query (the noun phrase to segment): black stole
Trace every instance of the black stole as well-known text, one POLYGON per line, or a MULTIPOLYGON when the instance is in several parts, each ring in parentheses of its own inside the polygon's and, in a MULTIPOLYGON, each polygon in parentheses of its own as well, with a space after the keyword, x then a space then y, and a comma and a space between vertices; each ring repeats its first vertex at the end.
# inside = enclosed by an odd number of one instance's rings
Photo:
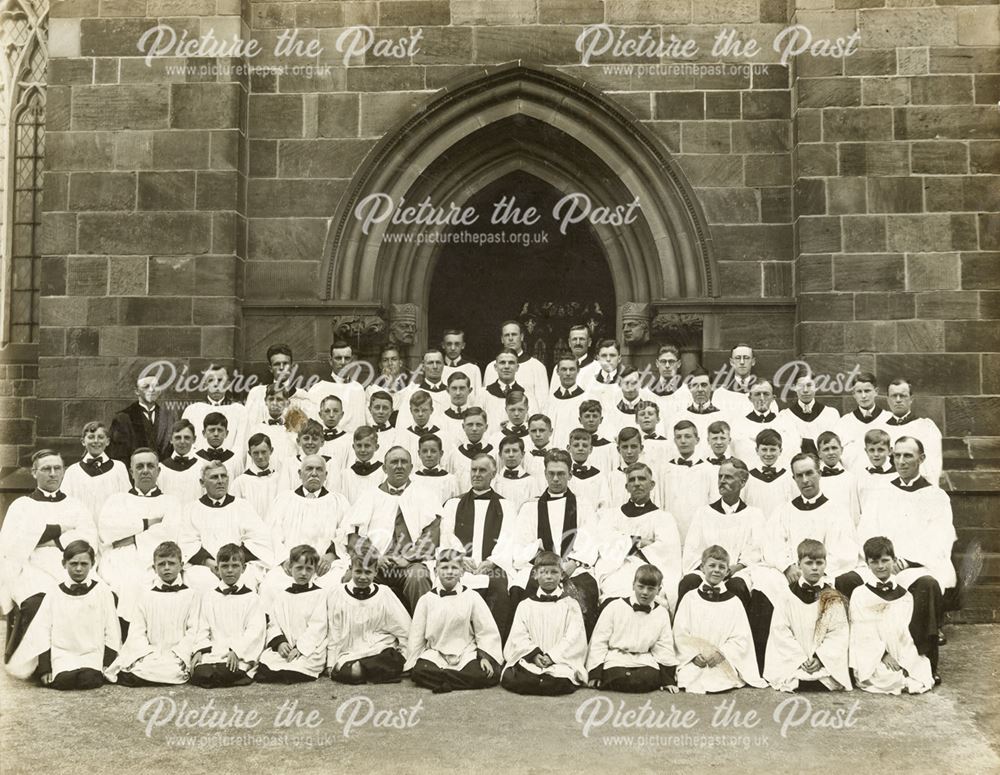
MULTIPOLYGON (((561 551, 556 552, 562 556, 566 556, 573 547, 577 532, 577 505, 575 496, 572 492, 567 490, 565 497, 566 501, 563 523, 563 531, 561 539, 561 551)), ((542 548, 546 551, 555 551, 553 538, 550 525, 547 504, 551 499, 547 489, 538 500, 538 514, 537 529, 538 535, 542 542, 542 548)))
MULTIPOLYGON (((503 514, 500 502, 501 496, 494 491, 490 495, 488 506, 486 511, 483 532, 483 543, 481 556, 485 559, 492 554, 500 533, 503 518, 503 514)), ((475 498, 471 490, 459 499, 456 511, 454 533, 465 548, 472 545, 474 538, 475 512, 475 498)))

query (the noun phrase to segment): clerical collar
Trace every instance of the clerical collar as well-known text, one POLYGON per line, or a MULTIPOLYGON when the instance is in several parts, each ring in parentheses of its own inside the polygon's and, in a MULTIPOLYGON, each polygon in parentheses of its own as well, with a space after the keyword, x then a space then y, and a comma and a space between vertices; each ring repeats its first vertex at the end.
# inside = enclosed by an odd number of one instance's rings
POLYGON ((558 494, 553 494, 550 490, 546 489, 545 494, 548 500, 556 500, 564 498, 567 494, 568 490, 558 494))
POLYGON ((155 486, 145 493, 136 488, 129 489, 129 493, 142 498, 158 497, 163 494, 157 486, 155 486))
POLYGON ((384 484, 384 492, 392 496, 399 496, 403 494, 406 490, 410 483, 411 482, 406 482, 402 487, 396 488, 392 486, 386 481, 384 484))
POLYGON ((484 496, 490 496, 493 492, 492 486, 484 490, 469 489, 475 499, 484 496))
POLYGON ((320 499, 328 493, 322 485, 319 489, 313 492, 306 490, 304 484, 294 491, 298 496, 308 499, 320 499))
POLYGON ((734 504, 730 505, 726 503, 724 499, 720 498, 717 503, 722 513, 728 514, 732 514, 742 510, 745 506, 742 500, 738 498, 734 504))
POLYGON ((922 476, 918 475, 908 483, 903 482, 901 477, 895 479, 890 483, 896 486, 896 487, 905 491, 915 491, 931 486, 930 482, 922 476))
POLYGON ((63 500, 67 497, 64 493, 59 490, 50 493, 39 488, 36 488, 31 495, 32 499, 41 501, 56 502, 63 500))
POLYGON ((822 493, 821 493, 811 499, 808 499, 804 496, 800 495, 801 502, 808 507, 816 506, 820 500, 820 499, 824 497, 822 493))

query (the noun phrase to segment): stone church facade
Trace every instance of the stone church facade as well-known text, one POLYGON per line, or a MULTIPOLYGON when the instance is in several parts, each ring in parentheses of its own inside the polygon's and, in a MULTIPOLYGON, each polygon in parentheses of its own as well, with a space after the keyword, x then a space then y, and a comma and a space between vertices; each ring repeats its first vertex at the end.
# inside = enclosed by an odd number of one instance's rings
MULTIPOLYGON (((688 362, 720 367, 737 341, 753 343, 763 375, 798 357, 823 374, 873 369, 883 382, 904 374, 914 381, 917 411, 933 418, 944 432, 947 477, 966 544, 986 550, 988 575, 997 576, 994 507, 1000 431, 1000 270, 1000 25, 996 5, 928 0, 358 0, 343 2, 265 2, 230 0, 62 0, 49 9, 44 171, 35 340, 6 347, 2 465, 17 466, 39 444, 77 450, 80 427, 123 404, 142 365, 161 357, 197 370, 213 362, 259 373, 268 343, 287 340, 308 372, 321 372, 331 340, 345 337, 368 359, 392 337, 412 361, 440 333, 442 297, 466 304, 482 291, 473 272, 441 289, 443 248, 415 235, 447 232, 450 227, 379 223, 364 231, 355 208, 377 193, 408 202, 458 203, 531 179, 554 196, 584 192, 595 208, 641 203, 632 224, 594 223, 588 238, 603 261, 593 274, 595 293, 566 314, 598 311, 603 332, 625 338, 627 358, 644 364, 665 340, 680 344, 688 362), (689 59, 644 56, 611 46, 585 60, 578 43, 588 25, 603 25, 604 42, 638 41, 642 35, 695 41, 700 53, 689 59), (178 39, 256 40, 261 52, 166 52, 147 61, 138 44, 159 23, 178 39), (817 49, 783 61, 770 44, 793 24, 808 30, 817 49), (761 45, 756 58, 711 54, 716 36, 725 29, 761 45), (848 41, 857 32, 851 56, 822 56, 824 41, 848 41)), ((497 314, 558 328, 560 288, 552 286, 497 314)), ((529 258, 510 251, 510 284, 546 285, 529 258)), ((994 594, 973 615, 992 619, 994 594)), ((469 332, 469 338, 497 340, 494 328, 469 332)))

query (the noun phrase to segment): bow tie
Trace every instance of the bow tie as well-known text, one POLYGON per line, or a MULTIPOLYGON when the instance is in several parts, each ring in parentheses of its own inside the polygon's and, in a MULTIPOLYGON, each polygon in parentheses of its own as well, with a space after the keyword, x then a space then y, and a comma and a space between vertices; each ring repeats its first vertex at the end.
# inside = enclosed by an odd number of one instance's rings
POLYGON ((103 460, 99 458, 86 458, 80 461, 81 467, 88 471, 99 471, 104 464, 103 460))
POLYGON ((772 465, 763 465, 761 470, 765 473, 776 473, 776 468, 772 465))
POLYGON ((844 473, 843 469, 838 469, 828 466, 823 466, 821 472, 821 476, 835 476, 844 473))
POLYGON ((718 588, 705 583, 699 589, 699 591, 710 599, 719 599, 722 593, 718 588))
POLYGON ((669 462, 678 465, 688 467, 692 467, 694 462, 690 459, 677 458, 669 462))
POLYGON ((503 477, 507 479, 511 479, 516 480, 521 478, 519 473, 516 469, 512 469, 506 468, 502 473, 503 477))
POLYGON ((883 582, 876 582, 875 588, 879 591, 887 592, 892 590, 894 586, 893 582, 889 581, 883 582))
POLYGON ((814 597, 819 594, 822 589, 822 585, 815 585, 804 582, 800 584, 800 588, 804 591, 810 593, 814 597))
POLYGON ((383 424, 377 424, 373 426, 376 431, 381 433, 387 431, 391 428, 387 422, 383 424))
POLYGON ((651 606, 637 603, 633 603, 632 606, 633 611, 638 612, 647 613, 647 614, 651 612, 651 606))
POLYGON ((272 473, 270 469, 266 469, 262 471, 255 471, 249 468, 243 473, 253 476, 258 477, 266 477, 272 473))
POLYGON ((700 406, 701 407, 693 405, 688 408, 689 412, 697 414, 705 414, 710 413, 717 410, 711 403, 700 406))
POLYGON ((372 584, 368 587, 364 588, 351 588, 347 585, 344 587, 348 594, 359 600, 365 600, 373 597, 376 593, 378 588, 376 584, 372 584))
POLYGON ((647 440, 665 440, 664 437, 654 432, 654 433, 645 434, 644 439, 647 440))
POLYGON ((268 425, 273 426, 283 425, 283 420, 279 418, 280 419, 269 419, 267 422, 268 425))
POLYGON ((294 583, 284 591, 294 594, 298 594, 310 591, 312 589, 316 587, 310 582, 302 584, 292 582, 294 583))
POLYGON ((636 414, 637 408, 636 406, 628 406, 624 400, 617 403, 618 410, 625 414, 633 415, 636 414))
POLYGON ((894 469, 890 467, 889 469, 876 468, 871 466, 866 468, 867 472, 871 474, 887 474, 894 473, 894 469))
POLYGON ((240 588, 239 584, 234 584, 222 589, 217 590, 223 595, 231 595, 237 592, 240 588))
POLYGON ((344 431, 336 430, 338 429, 325 429, 323 433, 323 437, 325 441, 330 441, 339 438, 344 435, 344 431))
POLYGON ((68 588, 71 595, 78 596, 86 593, 90 589, 90 585, 85 584, 81 583, 72 583, 68 588))
POLYGON ((361 476, 367 476, 382 466, 380 462, 374 461, 369 461, 365 462, 361 461, 357 461, 351 465, 351 469, 357 474, 361 476))
POLYGON ((711 457, 707 458, 707 462, 717 466, 722 466, 720 465, 728 459, 722 455, 718 457, 711 457))
POLYGON ((506 433, 511 434, 523 435, 523 434, 527 433, 527 427, 523 424, 518 425, 508 425, 505 430, 506 433))
POLYGON ((165 593, 178 592, 189 588, 182 583, 172 584, 163 583, 158 587, 153 586, 153 591, 165 593))
POLYGON ((200 456, 207 460, 214 461, 223 460, 226 452, 226 450, 219 448, 211 448, 211 447, 199 451, 200 456))
POLYGON ((441 597, 455 596, 459 593, 455 589, 449 590, 440 589, 437 591, 440 598, 441 597))
POLYGON ((463 450, 468 453, 478 453, 483 450, 483 446, 481 442, 475 442, 462 445, 463 450))
POLYGON ((547 450, 535 449, 530 450, 530 454, 535 457, 544 457, 547 451, 547 450))
POLYGON ((772 413, 761 414, 759 413, 751 413, 747 418, 751 420, 758 423, 764 423, 773 421, 775 419, 775 415, 772 413))
POLYGON ((446 476, 447 472, 442 469, 435 467, 436 468, 426 469, 415 471, 416 475, 428 477, 437 477, 446 476))
POLYGON ((589 466, 577 463, 573 463, 572 468, 572 472, 574 475, 587 474, 592 470, 593 470, 591 466, 589 466))
POLYGON ((560 595, 551 595, 540 592, 538 592, 535 597, 537 601, 542 602, 555 602, 560 599, 560 595))
POLYGON ((401 488, 395 488, 387 484, 386 486, 386 490, 389 495, 395 496, 399 496, 403 494, 406 490, 405 486, 401 488))

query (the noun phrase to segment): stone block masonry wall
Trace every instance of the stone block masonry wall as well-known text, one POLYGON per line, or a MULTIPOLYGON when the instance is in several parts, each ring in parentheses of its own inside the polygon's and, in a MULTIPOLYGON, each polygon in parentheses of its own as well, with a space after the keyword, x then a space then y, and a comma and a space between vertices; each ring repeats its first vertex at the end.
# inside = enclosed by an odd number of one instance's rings
POLYGON ((24 463, 32 453, 37 406, 35 398, 37 387, 38 368, 34 364, 0 364, 0 469, 19 466, 24 463))
POLYGON ((974 470, 953 475, 956 488, 967 486, 980 467, 1000 458, 1000 346, 1000 62, 1000 23, 997 5, 917 4, 925 7, 883 7, 881 0, 822 0, 800 5, 795 20, 814 29, 859 30, 860 51, 845 60, 798 57, 793 93, 795 144, 793 164, 799 347, 814 364, 832 369, 859 361, 885 381, 900 374, 912 377, 917 395, 915 409, 934 418, 943 430, 951 467, 974 470))
POLYGON ((79 450, 78 431, 88 419, 107 419, 128 399, 140 366, 158 357, 200 368, 210 361, 232 364, 241 354, 242 247, 245 240, 245 84, 231 68, 238 60, 160 58, 147 66, 136 45, 145 31, 160 22, 194 38, 210 28, 218 38, 246 34, 238 0, 71 0, 52 4, 44 207, 37 443, 79 450))

